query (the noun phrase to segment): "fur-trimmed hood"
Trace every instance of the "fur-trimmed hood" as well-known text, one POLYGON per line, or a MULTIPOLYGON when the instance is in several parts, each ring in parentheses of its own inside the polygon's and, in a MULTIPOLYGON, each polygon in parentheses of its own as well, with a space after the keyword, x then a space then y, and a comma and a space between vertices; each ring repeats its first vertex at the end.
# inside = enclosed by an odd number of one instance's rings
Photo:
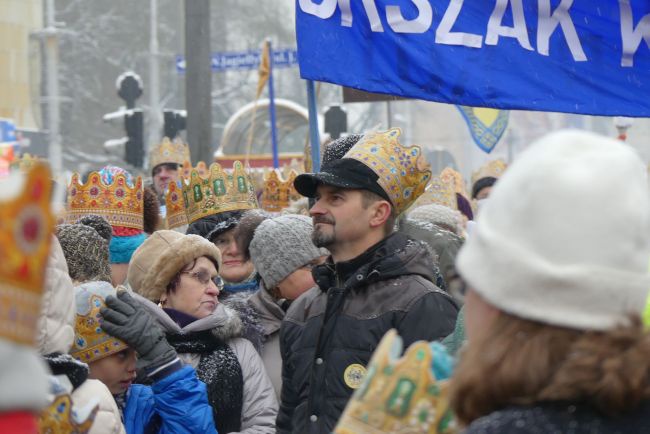
POLYGON ((212 243, 197 235, 186 235, 170 230, 161 230, 153 233, 134 253, 130 262, 127 278, 129 285, 133 291, 154 302, 158 302, 165 291, 168 284, 177 272, 181 270, 185 265, 198 258, 204 256, 211 258, 217 263, 217 268, 221 269, 221 254, 217 247, 212 243))
POLYGON ((209 316, 195 321, 185 327, 181 327, 171 319, 167 313, 159 306, 151 301, 136 293, 132 293, 133 298, 140 302, 151 315, 156 319, 158 323, 167 334, 171 334, 184 335, 201 331, 210 330, 214 336, 225 342, 238 337, 242 337, 242 322, 236 311, 225 306, 221 303, 217 305, 217 309, 209 316))

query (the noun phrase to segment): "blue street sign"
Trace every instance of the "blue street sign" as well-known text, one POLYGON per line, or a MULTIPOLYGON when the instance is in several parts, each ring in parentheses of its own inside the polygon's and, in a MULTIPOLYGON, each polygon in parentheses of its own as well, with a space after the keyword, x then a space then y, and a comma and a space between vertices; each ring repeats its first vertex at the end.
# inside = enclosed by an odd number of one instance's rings
MULTIPOLYGON (((211 55, 211 68, 213 72, 223 72, 229 70, 253 70, 259 67, 261 55, 261 50, 252 51, 234 52, 216 52, 211 55)), ((298 64, 297 50, 293 48, 288 49, 273 50, 273 68, 285 68, 292 67, 298 64)), ((184 56, 177 54, 175 63, 177 72, 184 73, 186 69, 186 62, 184 56)))

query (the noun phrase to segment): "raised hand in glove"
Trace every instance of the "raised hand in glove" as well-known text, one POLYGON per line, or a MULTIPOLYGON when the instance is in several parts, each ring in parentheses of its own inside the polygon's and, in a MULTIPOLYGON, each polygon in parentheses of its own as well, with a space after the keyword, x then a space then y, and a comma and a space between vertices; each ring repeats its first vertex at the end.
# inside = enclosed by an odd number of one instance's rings
POLYGON ((122 340, 137 352, 142 366, 149 370, 154 370, 173 361, 177 358, 176 352, 167 341, 164 333, 147 311, 125 291, 119 291, 116 297, 111 295, 105 299, 106 306, 100 310, 103 320, 101 324, 102 329, 112 336, 122 340))

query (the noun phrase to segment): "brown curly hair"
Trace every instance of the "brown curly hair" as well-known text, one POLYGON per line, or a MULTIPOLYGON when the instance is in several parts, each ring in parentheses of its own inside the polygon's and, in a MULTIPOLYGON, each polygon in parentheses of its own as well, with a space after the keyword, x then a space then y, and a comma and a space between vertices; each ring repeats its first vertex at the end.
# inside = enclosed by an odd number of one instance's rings
POLYGON ((606 332, 582 331, 553 326, 519 318, 502 312, 495 320, 489 330, 466 346, 451 382, 451 405, 460 422, 466 424, 500 409, 516 405, 532 405, 547 401, 566 401, 586 404, 606 415, 615 416, 638 407, 642 400, 650 397, 650 335, 644 330, 639 316, 631 316, 628 324, 606 332))

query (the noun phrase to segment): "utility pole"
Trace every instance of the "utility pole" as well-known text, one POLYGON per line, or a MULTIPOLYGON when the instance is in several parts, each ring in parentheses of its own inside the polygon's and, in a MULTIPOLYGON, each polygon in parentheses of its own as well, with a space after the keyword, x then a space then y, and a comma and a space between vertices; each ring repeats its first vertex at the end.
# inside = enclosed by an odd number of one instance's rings
POLYGON ((185 46, 186 68, 185 79, 186 89, 185 93, 187 113, 187 137, 193 159, 197 161, 204 161, 208 164, 213 163, 212 122, 212 108, 211 104, 212 92, 211 79, 210 20, 210 0, 185 0, 185 46))
POLYGON ((49 144, 49 160, 53 175, 56 177, 62 173, 62 153, 60 131, 60 123, 58 69, 58 43, 59 31, 56 26, 55 17, 55 9, 54 0, 46 0, 47 25, 42 34, 45 38, 46 52, 47 96, 48 112, 49 144))
POLYGON ((148 139, 144 150, 145 166, 148 166, 149 150, 151 146, 155 146, 161 139, 161 131, 162 127, 160 101, 160 91, 159 64, 158 62, 159 50, 157 26, 158 14, 158 0, 150 0, 150 31, 149 64, 149 114, 148 139))

